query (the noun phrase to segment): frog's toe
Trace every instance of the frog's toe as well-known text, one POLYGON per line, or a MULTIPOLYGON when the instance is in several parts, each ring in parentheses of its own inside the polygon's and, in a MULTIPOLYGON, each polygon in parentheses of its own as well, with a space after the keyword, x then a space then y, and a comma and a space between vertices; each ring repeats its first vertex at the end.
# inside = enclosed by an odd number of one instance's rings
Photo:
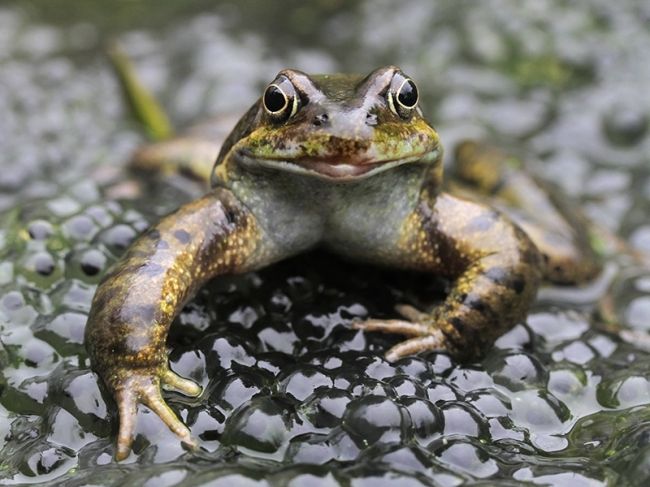
POLYGON ((445 339, 443 333, 438 330, 433 330, 429 329, 427 335, 409 339, 398 344, 389 349, 385 356, 388 361, 392 362, 406 356, 412 355, 423 351, 444 350, 447 348, 445 339))
POLYGON ((130 454, 133 441, 135 426, 135 422, 137 410, 137 398, 131 390, 122 389, 116 393, 115 397, 117 402, 119 415, 119 430, 117 440, 115 457, 117 461, 125 460, 130 454))
POLYGON ((377 332, 399 334, 410 338, 392 347, 386 354, 386 360, 392 361, 424 351, 439 350, 448 350, 447 340, 441 330, 432 325, 430 316, 409 305, 400 305, 395 308, 399 313, 410 321, 395 319, 386 320, 370 319, 353 323, 353 327, 368 332, 377 332))
POLYGON ((161 381, 177 390, 195 396, 201 392, 201 388, 193 382, 182 378, 168 370, 160 374, 160 380, 155 374, 131 372, 130 376, 121 382, 115 390, 115 398, 118 406, 119 416, 119 429, 115 457, 118 462, 128 457, 131 451, 136 426, 137 404, 142 403, 151 409, 183 443, 192 448, 196 447, 196 443, 187 427, 175 414, 162 397, 160 386, 161 381))
POLYGON ((195 441, 191 436, 189 428, 181 421, 178 418, 162 397, 158 388, 153 387, 144 393, 141 399, 143 403, 151 409, 168 427, 183 443, 193 448, 197 446, 195 441))
POLYGON ((176 391, 191 397, 198 397, 202 391, 201 387, 193 381, 182 377, 168 369, 161 378, 161 382, 164 389, 176 391))
POLYGON ((413 337, 418 337, 429 334, 432 331, 430 327, 421 323, 395 319, 386 320, 374 319, 367 319, 369 320, 354 322, 352 326, 356 329, 372 332, 378 332, 403 335, 413 337))
POLYGON ((416 308, 410 305, 406 304, 399 304, 395 306, 395 310, 403 317, 412 322, 419 323, 425 323, 431 320, 430 315, 422 312, 416 308))

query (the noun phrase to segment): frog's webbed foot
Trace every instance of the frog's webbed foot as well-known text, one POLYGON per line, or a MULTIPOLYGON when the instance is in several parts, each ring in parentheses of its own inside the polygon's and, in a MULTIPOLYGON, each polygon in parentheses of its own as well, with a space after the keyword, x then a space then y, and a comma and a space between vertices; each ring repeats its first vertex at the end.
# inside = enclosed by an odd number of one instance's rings
POLYGON ((370 319, 353 323, 353 327, 369 332, 378 332, 403 335, 410 338, 394 346, 387 351, 385 356, 387 360, 391 362, 403 357, 424 351, 441 350, 448 350, 448 345, 445 337, 440 329, 436 327, 434 319, 430 315, 421 312, 409 305, 398 305, 395 310, 406 319, 392 319, 386 320, 370 319))
POLYGON ((119 429, 115 456, 118 461, 125 459, 130 453, 133 441, 136 423, 137 404, 142 403, 151 409, 185 445, 195 449, 196 445, 187 426, 180 421, 161 395, 161 387, 167 390, 174 390, 189 396, 196 397, 201 393, 201 387, 192 381, 179 376, 166 367, 162 373, 153 372, 149 370, 135 371, 128 371, 128 377, 117 379, 118 383, 115 388, 115 399, 118 405, 119 417, 119 429))

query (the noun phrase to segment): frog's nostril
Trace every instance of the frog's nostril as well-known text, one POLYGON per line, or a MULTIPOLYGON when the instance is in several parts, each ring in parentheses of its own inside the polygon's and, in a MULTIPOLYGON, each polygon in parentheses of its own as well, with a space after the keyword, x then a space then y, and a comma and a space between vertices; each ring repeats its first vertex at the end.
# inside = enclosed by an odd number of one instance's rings
POLYGON ((329 117, 327 113, 323 113, 318 115, 314 117, 313 124, 313 125, 318 126, 324 125, 328 123, 329 119, 329 117))
POLYGON ((366 118, 366 124, 372 126, 373 126, 377 125, 377 118, 376 114, 371 113, 367 113, 366 118))

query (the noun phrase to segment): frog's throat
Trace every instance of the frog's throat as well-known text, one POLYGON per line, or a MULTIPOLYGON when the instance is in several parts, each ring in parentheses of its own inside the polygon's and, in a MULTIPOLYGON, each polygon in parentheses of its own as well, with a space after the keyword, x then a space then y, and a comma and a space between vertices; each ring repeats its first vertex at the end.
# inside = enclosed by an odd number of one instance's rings
POLYGON ((440 163, 442 154, 442 148, 438 146, 430 151, 408 155, 403 157, 389 159, 365 161, 361 164, 357 163, 353 164, 335 160, 331 158, 326 159, 305 157, 294 159, 285 159, 263 158, 254 155, 242 150, 233 152, 234 161, 250 169, 260 168, 270 169, 309 176, 332 181, 354 181, 371 177, 377 174, 405 164, 414 163, 431 164, 440 163))

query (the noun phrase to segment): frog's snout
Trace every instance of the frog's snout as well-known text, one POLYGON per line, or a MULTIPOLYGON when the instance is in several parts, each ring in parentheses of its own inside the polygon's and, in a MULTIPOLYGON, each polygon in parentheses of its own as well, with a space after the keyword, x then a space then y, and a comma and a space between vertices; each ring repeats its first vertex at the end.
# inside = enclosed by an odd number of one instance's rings
POLYGON ((311 114, 311 124, 314 129, 314 133, 305 132, 307 138, 313 140, 319 137, 326 145, 333 142, 339 145, 342 141, 358 143, 362 141, 368 142, 373 140, 375 127, 377 123, 377 116, 362 109, 357 109, 342 113, 336 110, 329 110, 325 109, 311 114))
MULTIPOLYGON (((329 128, 332 124, 332 120, 330 114, 327 112, 323 112, 317 114, 313 116, 312 121, 312 125, 316 127, 329 128)), ((359 115, 360 120, 358 121, 368 126, 376 126, 378 122, 377 115, 369 111, 359 115)))

